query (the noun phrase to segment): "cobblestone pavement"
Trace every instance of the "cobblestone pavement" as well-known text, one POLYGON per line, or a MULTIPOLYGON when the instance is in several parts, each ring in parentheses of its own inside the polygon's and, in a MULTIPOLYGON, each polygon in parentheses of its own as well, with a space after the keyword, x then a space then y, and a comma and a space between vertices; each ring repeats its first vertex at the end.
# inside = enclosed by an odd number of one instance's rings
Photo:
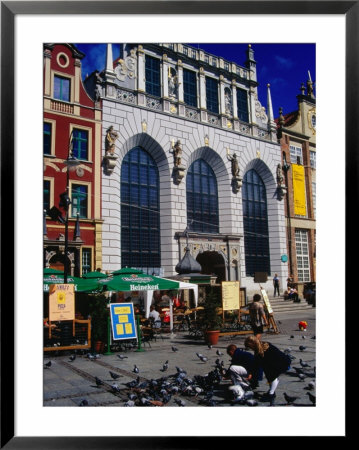
MULTIPOLYGON (((217 359, 224 362, 224 366, 228 368, 230 360, 226 352, 227 347, 231 342, 243 348, 246 335, 232 335, 220 337, 218 344, 212 348, 208 348, 203 339, 192 339, 184 332, 178 332, 172 337, 168 334, 163 337, 144 345, 141 352, 135 348, 127 351, 115 352, 111 355, 101 355, 96 359, 91 360, 85 355, 77 355, 73 363, 69 359, 69 352, 55 356, 50 352, 44 356, 44 363, 51 361, 51 367, 44 369, 43 402, 44 406, 80 406, 82 402, 92 406, 124 406, 129 399, 129 393, 135 391, 137 398, 141 397, 140 389, 130 389, 126 384, 140 377, 140 384, 166 377, 172 382, 179 368, 185 370, 188 378, 192 380, 196 376, 205 376, 214 370, 217 359), (200 353, 209 359, 203 363, 195 353, 200 353), (168 359, 168 368, 167 372, 162 371, 163 365, 168 359), (110 375, 110 371, 118 375, 119 379, 113 380, 110 375), (138 374, 133 372, 135 364, 140 369, 138 374), (101 385, 96 385, 96 377, 102 381, 101 385), (123 354, 125 358, 120 361, 119 354, 123 354), (178 351, 174 352, 172 346, 178 347, 178 351), (117 384, 116 391, 110 386, 117 384), (218 350, 224 355, 216 355, 218 350)), ((283 393, 298 398, 289 407, 313 406, 308 392, 315 396, 315 389, 309 389, 309 383, 315 381, 316 350, 315 329, 315 308, 304 313, 279 313, 275 318, 280 334, 264 333, 262 339, 270 342, 282 350, 289 349, 294 359, 290 370, 280 376, 274 406, 288 406, 283 393), (309 330, 305 332, 298 329, 299 320, 307 320, 309 330), (299 378, 296 368, 303 373, 304 379, 299 378), (301 368, 300 360, 311 367, 301 368), (300 350, 299 346, 305 346, 304 350, 300 350)), ((228 389, 230 382, 223 379, 214 389, 214 406, 249 407, 249 403, 239 404, 233 402, 228 389)), ((174 393, 169 401, 164 406, 177 407, 180 399, 188 406, 213 406, 205 401, 205 396, 203 392, 195 396, 174 393)), ((269 406, 269 403, 261 402, 260 396, 269 389, 265 377, 254 391, 254 399, 257 406, 269 406)))

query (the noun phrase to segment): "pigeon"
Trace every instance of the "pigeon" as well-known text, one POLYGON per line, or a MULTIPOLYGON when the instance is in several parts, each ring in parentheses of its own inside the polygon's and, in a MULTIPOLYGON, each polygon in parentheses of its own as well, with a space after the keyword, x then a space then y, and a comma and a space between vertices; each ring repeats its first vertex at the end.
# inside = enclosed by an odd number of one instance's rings
POLYGON ((304 351, 307 347, 301 345, 300 347, 299 345, 299 350, 302 351, 304 351))
POLYGON ((139 383, 140 379, 139 375, 136 379, 131 381, 132 382, 124 383, 128 388, 132 388, 136 387, 139 383))
POLYGON ((301 358, 299 361, 301 366, 304 368, 310 367, 310 365, 302 360, 301 358))
POLYGON ((133 407, 135 406, 135 402, 133 400, 129 400, 123 404, 125 405, 123 406, 128 407, 133 407))
POLYGON ((254 399, 247 399, 246 402, 247 405, 250 406, 257 406, 258 404, 258 402, 254 399))
POLYGON ((291 334, 290 339, 293 339, 294 337, 294 335, 292 335, 291 334))
POLYGON ((74 354, 69 357, 69 361, 72 362, 76 359, 76 354, 74 354))
POLYGON ((50 368, 52 364, 51 360, 50 362, 49 360, 44 366, 44 368, 50 368))
POLYGON ((168 359, 163 365, 162 369, 159 369, 163 372, 167 371, 168 367, 168 359))
POLYGON ((217 350, 216 353, 218 356, 222 356, 225 354, 219 350, 217 350))
POLYGON ((84 399, 80 402, 79 406, 81 407, 85 406, 88 406, 88 401, 85 399, 84 399))
POLYGON ((316 397, 312 394, 309 392, 305 393, 309 396, 309 398, 313 405, 317 404, 316 403, 316 397))
POLYGON ((303 374, 303 370, 301 368, 293 367, 297 374, 297 375, 302 374, 303 374))
POLYGON ((314 336, 311 337, 311 339, 315 340, 316 338, 315 334, 314 336))
POLYGON ((123 355, 119 354, 121 355, 117 355, 117 357, 121 360, 126 359, 124 358, 129 358, 127 356, 123 355))
POLYGON ((187 404, 181 399, 174 399, 175 403, 179 406, 184 406, 187 404))
POLYGON ((113 380, 115 380, 119 378, 120 378, 121 375, 115 373, 111 371, 109 371, 110 375, 113 380))
POLYGON ((178 348, 174 346, 172 346, 172 350, 173 352, 177 352, 178 350, 178 348))
POLYGON ((305 389, 310 390, 314 390, 315 386, 315 382, 313 381, 311 381, 307 384, 309 385, 304 388, 305 389))
POLYGON ((212 345, 210 344, 208 344, 208 349, 212 349, 212 345))
POLYGON ((208 358, 202 355, 199 357, 202 362, 207 362, 208 360, 208 358))
POLYGON ((306 336, 302 335, 302 339, 306 339, 306 336))
POLYGON ((120 390, 119 386, 115 383, 111 385, 111 387, 114 392, 119 392, 120 390))
POLYGON ((88 352, 87 357, 88 359, 93 360, 97 358, 93 355, 89 353, 88 352))
POLYGON ((133 400, 137 399, 137 395, 134 393, 130 392, 128 395, 129 400, 133 400))
POLYGON ((183 369, 177 366, 176 365, 176 369, 179 374, 187 374, 187 372, 183 369))
POLYGON ((299 398, 296 396, 290 396, 286 394, 286 392, 283 393, 285 394, 283 394, 286 401, 288 405, 292 404, 299 398))
POLYGON ((135 364, 134 367, 133 372, 135 373, 139 373, 139 370, 137 366, 135 364))
POLYGON ((299 373, 298 376, 300 380, 304 381, 305 377, 306 376, 302 373, 299 373))
POLYGON ((97 377, 95 377, 95 380, 96 384, 98 387, 104 384, 102 380, 101 380, 97 377))

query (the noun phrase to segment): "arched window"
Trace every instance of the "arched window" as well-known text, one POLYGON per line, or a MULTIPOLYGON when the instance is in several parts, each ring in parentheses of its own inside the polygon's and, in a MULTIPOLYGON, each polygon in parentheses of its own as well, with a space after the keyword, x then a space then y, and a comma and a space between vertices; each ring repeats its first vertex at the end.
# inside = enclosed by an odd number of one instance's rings
POLYGON ((246 273, 247 276, 254 276, 254 272, 266 272, 269 276, 270 272, 270 265, 269 244, 267 210, 266 191, 264 184, 261 178, 255 170, 250 170, 244 175, 242 190, 243 212, 246 273))
POLYGON ((160 251, 160 219, 159 196, 159 176, 157 166, 153 159, 146 151, 139 147, 135 147, 126 155, 123 161, 121 171, 121 253, 122 267, 151 268, 159 268, 161 264, 160 251))
POLYGON ((215 233, 219 233, 218 200, 217 181, 214 173, 210 166, 203 160, 197 160, 189 167, 186 182, 187 208, 187 222, 191 223, 190 230, 201 232, 215 233))

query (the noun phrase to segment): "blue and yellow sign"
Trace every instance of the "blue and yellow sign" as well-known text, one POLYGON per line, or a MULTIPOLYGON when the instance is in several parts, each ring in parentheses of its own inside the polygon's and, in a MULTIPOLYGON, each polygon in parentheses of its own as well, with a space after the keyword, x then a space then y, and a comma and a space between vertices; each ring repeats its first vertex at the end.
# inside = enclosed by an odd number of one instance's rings
POLYGON ((117 303, 113 304, 110 304, 110 312, 113 340, 129 339, 137 338, 137 334, 135 318, 133 303, 117 303))

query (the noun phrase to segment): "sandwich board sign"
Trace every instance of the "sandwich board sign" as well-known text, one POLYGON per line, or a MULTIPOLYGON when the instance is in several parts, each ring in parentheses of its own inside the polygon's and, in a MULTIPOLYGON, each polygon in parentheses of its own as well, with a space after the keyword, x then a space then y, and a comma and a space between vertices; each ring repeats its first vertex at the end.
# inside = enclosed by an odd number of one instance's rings
POLYGON ((113 340, 132 339, 137 338, 137 333, 133 303, 114 303, 110 305, 110 310, 111 324, 113 340))

